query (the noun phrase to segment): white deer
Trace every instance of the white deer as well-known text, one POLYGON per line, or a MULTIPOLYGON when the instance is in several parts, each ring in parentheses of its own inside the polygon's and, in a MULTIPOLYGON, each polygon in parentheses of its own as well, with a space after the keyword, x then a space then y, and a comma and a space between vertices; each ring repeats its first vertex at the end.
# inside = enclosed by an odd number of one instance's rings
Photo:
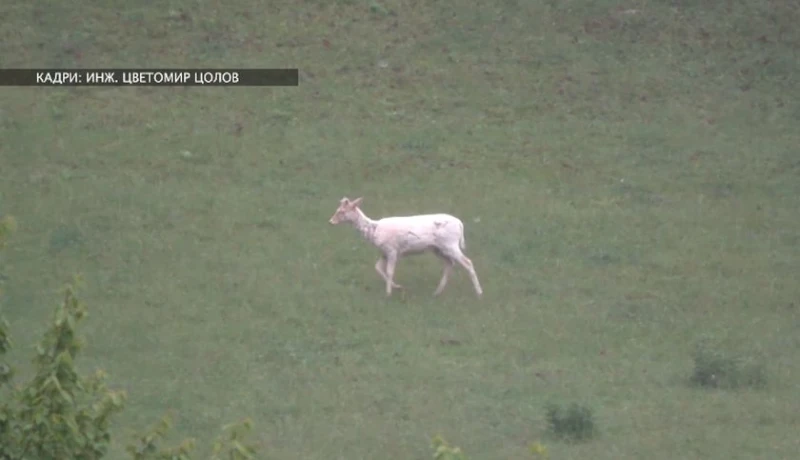
POLYGON ((386 295, 390 296, 393 288, 403 288, 398 284, 394 283, 393 279, 397 260, 404 255, 420 254, 428 251, 432 252, 444 262, 444 272, 434 295, 439 295, 447 284, 449 276, 456 262, 467 270, 477 295, 482 296, 482 290, 471 260, 462 251, 465 247, 464 226, 461 220, 449 214, 433 214, 384 218, 376 221, 366 216, 359 207, 363 197, 351 201, 345 197, 340 200, 340 205, 328 222, 333 225, 345 222, 351 223, 365 239, 377 247, 382 255, 375 265, 376 270, 386 284, 386 295))

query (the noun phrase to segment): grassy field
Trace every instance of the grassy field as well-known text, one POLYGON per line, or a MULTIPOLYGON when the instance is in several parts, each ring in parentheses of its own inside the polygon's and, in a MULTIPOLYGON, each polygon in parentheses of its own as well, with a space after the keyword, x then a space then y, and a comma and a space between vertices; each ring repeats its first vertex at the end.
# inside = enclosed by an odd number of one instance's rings
POLYGON ((0 56, 5 67, 300 67, 298 88, 0 88, 0 214, 14 214, 20 228, 0 260, 4 291, 3 314, 11 324, 22 369, 58 298, 55 290, 76 271, 88 282, 82 296, 89 308, 84 369, 104 368, 130 401, 116 422, 114 460, 134 434, 171 409, 177 414, 174 438, 196 437, 204 448, 222 425, 250 415, 254 420, 263 459, 430 459, 430 438, 439 433, 474 459, 529 458, 529 443, 546 443, 552 459, 790 459, 800 450, 800 213, 800 13, 792 1, 587 1, 424 2, 415 0, 258 2, 252 0, 128 2, 11 2, 0 7, 0 56), (440 298, 431 298, 442 267, 433 256, 401 260, 396 279, 407 288, 388 300, 373 267, 377 254, 351 230, 326 223, 342 196, 364 196, 363 210, 372 217, 430 212, 454 213, 466 223, 467 250, 483 283, 485 298, 477 300, 462 269, 440 298), (765 387, 709 390, 690 385, 695 347, 707 338, 734 356, 758 358, 765 369, 765 387), (544 405, 574 401, 591 406, 600 435, 590 442, 571 444, 547 436, 544 405))

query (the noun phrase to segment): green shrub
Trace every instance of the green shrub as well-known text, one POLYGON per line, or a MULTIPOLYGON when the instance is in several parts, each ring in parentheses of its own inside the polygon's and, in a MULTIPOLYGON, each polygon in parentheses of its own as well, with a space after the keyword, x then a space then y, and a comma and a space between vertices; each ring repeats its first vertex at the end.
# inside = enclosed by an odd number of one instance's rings
POLYGON ((538 459, 545 460, 549 459, 549 455, 547 447, 541 443, 537 441, 530 445, 529 450, 533 458, 538 459))
POLYGON ((573 403, 566 407, 556 404, 549 404, 546 408, 546 417, 551 434, 560 439, 570 441, 582 441, 590 439, 596 434, 596 430, 592 410, 583 404, 573 403))
MULTIPOLYGON (((20 385, 13 385, 13 368, 3 361, 12 344, 8 331, 8 323, 0 317, 0 437, 0 460, 46 459, 100 459, 105 456, 111 443, 109 425, 111 417, 122 410, 126 399, 125 392, 109 390, 105 384, 105 373, 99 370, 87 377, 78 374, 75 362, 84 343, 77 335, 77 327, 86 314, 86 309, 76 296, 76 282, 64 288, 62 301, 55 310, 53 319, 36 349, 34 376, 29 381, 20 385)), ((140 436, 128 450, 134 460, 153 460, 157 459, 188 460, 194 444, 190 439, 173 448, 159 448, 158 444, 170 427, 170 419, 166 417, 148 432, 140 436)), ((243 440, 250 427, 250 420, 225 427, 223 435, 214 445, 211 460, 244 460, 254 458, 254 448, 243 440)), ((14 220, 2 219, 0 223, 0 249, 14 229, 14 220)))
POLYGON ((708 388, 733 389, 748 387, 753 388, 761 388, 765 386, 767 381, 765 367, 762 363, 730 351, 725 351, 718 345, 713 344, 707 340, 703 340, 696 347, 694 357, 694 368, 690 380, 693 385, 708 388))
POLYGON ((436 460, 467 460, 460 448, 451 446, 443 439, 441 435, 438 435, 433 438, 432 445, 434 452, 433 458, 436 460))
POLYGON ((16 229, 17 225, 16 221, 13 216, 6 215, 0 218, 0 249, 3 248, 7 240, 10 236, 16 229))
MULTIPOLYGON (((11 388, 9 378, 4 389, 11 397, 9 402, 0 407, 2 426, 0 430, 0 457, 9 459, 36 458, 75 458, 98 459, 104 456, 111 440, 108 426, 110 417, 122 409, 125 398, 124 392, 109 391, 104 385, 105 375, 101 370, 88 377, 82 377, 77 373, 74 363, 83 343, 76 335, 76 327, 85 315, 85 309, 75 296, 73 286, 67 286, 64 291, 63 303, 56 309, 51 325, 37 347, 34 361, 36 368, 33 378, 20 388, 11 388)), ((1 334, 9 345, 7 332, 1 334)))

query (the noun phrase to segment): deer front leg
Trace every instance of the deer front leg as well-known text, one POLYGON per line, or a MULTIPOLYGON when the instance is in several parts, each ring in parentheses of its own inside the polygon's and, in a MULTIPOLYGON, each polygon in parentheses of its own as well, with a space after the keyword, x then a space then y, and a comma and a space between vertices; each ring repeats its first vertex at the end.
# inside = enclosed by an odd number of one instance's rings
MULTIPOLYGON (((375 265, 375 268, 377 272, 381 277, 386 282, 388 277, 385 271, 386 260, 383 256, 379 258, 375 265)), ((392 281, 392 288, 402 289, 402 286, 392 281)))
POLYGON ((397 253, 391 253, 386 256, 386 293, 387 297, 391 295, 393 284, 393 278, 395 270, 395 266, 397 261, 397 253))

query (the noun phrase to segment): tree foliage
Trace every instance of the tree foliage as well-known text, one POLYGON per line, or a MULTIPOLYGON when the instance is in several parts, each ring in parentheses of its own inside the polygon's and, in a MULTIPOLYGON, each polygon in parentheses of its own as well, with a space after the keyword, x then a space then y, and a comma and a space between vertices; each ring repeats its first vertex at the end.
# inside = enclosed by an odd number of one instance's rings
MULTIPOLYGON (((101 369, 88 376, 81 376, 74 365, 85 342, 77 335, 78 324, 86 317, 87 310, 76 295, 81 281, 77 278, 63 288, 61 302, 56 308, 47 330, 36 348, 33 377, 22 385, 13 385, 14 369, 4 360, 12 345, 8 323, 0 316, 0 460, 19 460, 48 458, 90 460, 103 458, 109 450, 112 438, 109 426, 112 416, 122 411, 126 400, 126 392, 110 390, 106 385, 106 375, 101 369)), ((174 447, 160 447, 159 444, 171 427, 171 418, 167 415, 153 427, 137 437, 127 450, 134 460, 189 460, 194 447, 194 440, 186 440, 174 447)), ((255 448, 246 442, 246 436, 251 427, 250 419, 225 427, 210 456, 212 460, 244 460, 254 458, 255 448)), ((0 250, 17 226, 12 217, 0 218, 0 250)))

